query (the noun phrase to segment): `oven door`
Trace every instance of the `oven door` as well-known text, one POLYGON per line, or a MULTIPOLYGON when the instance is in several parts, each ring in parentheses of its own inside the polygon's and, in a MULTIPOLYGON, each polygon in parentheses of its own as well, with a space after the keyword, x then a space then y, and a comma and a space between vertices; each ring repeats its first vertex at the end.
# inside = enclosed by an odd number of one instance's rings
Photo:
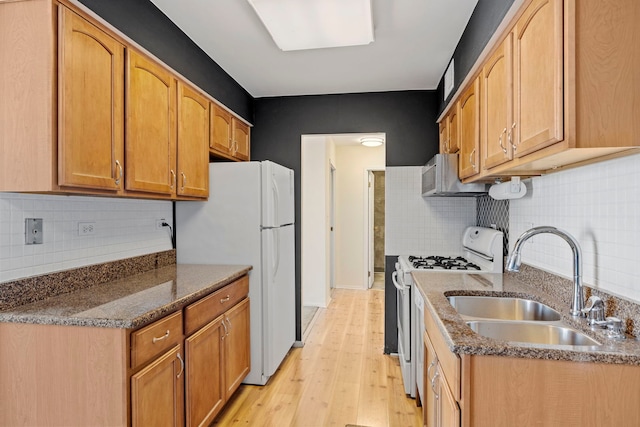
POLYGON ((397 290, 398 340, 398 353, 400 366, 402 374, 405 393, 415 398, 416 389, 415 382, 415 367, 412 361, 412 340, 411 335, 412 329, 411 325, 412 317, 412 286, 404 282, 403 278, 404 274, 400 268, 392 273, 392 281, 397 290))
POLYGON ((398 353, 401 359, 407 362, 411 361, 410 344, 411 339, 410 322, 411 318, 410 313, 411 302, 410 287, 405 284, 402 278, 403 274, 402 271, 395 270, 392 274, 392 281, 397 290, 397 316, 398 338, 398 353))

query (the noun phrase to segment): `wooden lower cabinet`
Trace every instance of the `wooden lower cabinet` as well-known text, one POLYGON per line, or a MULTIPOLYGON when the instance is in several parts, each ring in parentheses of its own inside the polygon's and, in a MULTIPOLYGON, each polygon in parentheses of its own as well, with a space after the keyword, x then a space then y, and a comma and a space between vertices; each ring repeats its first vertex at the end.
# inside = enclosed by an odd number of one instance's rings
POLYGON ((186 414, 187 426, 206 426, 210 424, 226 402, 237 389, 250 370, 249 298, 243 300, 184 340, 185 341, 187 373, 186 380, 186 399, 187 403, 186 414))
POLYGON ((249 299, 247 298, 226 313, 225 318, 226 324, 228 329, 224 349, 225 353, 224 362, 225 394, 226 399, 230 398, 233 393, 237 390, 243 380, 250 371, 250 328, 249 299))
POLYGON ((451 387, 445 376, 443 368, 439 361, 438 356, 426 332, 423 337, 425 350, 425 364, 426 368, 424 382, 424 390, 425 394, 423 408, 423 415, 424 425, 428 427, 451 427, 460 425, 460 409, 456 400, 451 390, 451 387))
POLYGON ((185 367, 184 360, 181 354, 181 346, 177 345, 136 374, 131 377, 131 427, 157 426, 178 427, 184 425, 183 405, 184 401, 184 384, 183 379, 185 367))
POLYGON ((640 424, 640 407, 637 403, 640 399, 640 366, 523 358, 488 355, 457 355, 450 351, 442 334, 429 312, 425 311, 424 357, 425 363, 423 409, 424 425, 428 427, 484 427, 543 426, 635 426, 640 424))
POLYGON ((209 425, 217 414, 222 408, 226 399, 223 378, 223 351, 225 335, 222 315, 189 337, 185 339, 185 350, 187 370, 186 375, 186 394, 187 398, 186 415, 186 425, 191 426, 209 425))
POLYGON ((250 318, 248 292, 248 275, 237 280, 179 310, 137 330, 116 328, 10 323, 0 323, 0 426, 130 426, 134 427, 161 426, 208 426, 250 371, 250 318), (212 313, 213 318, 204 318, 203 313, 212 313), (216 310, 214 302, 223 310, 216 310))

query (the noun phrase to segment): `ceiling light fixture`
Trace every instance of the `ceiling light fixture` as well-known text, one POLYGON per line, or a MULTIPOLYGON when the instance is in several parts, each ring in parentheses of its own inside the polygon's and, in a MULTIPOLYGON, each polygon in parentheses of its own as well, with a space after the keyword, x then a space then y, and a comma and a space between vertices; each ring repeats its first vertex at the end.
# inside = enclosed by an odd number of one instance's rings
POLYGON ((360 139, 360 141, 363 146, 372 147, 376 147, 382 145, 384 141, 382 137, 364 137, 360 139))
POLYGON ((284 51, 363 45, 374 42, 371 0, 247 0, 251 5, 278 47, 284 51))

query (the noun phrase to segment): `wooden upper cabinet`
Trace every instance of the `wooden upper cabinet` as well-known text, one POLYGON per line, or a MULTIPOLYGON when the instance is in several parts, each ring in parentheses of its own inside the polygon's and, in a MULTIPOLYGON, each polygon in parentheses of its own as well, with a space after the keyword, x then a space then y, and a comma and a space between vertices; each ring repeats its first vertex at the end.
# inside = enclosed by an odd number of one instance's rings
POLYGON ((447 152, 448 137, 449 137, 448 132, 447 122, 447 118, 445 117, 438 123, 439 127, 439 151, 442 155, 447 152))
POLYGON ((174 195, 177 176, 176 171, 176 81, 173 75, 166 69, 135 51, 127 50, 127 94, 126 101, 127 111, 126 140, 126 190, 170 195, 174 195))
POLYGON ((459 142, 459 129, 458 112, 459 104, 457 100, 454 105, 444 118, 443 117, 439 124, 439 136, 440 152, 441 154, 454 153, 458 152, 460 147, 459 142))
POLYGON ((459 128, 460 130, 459 173, 460 179, 467 178, 480 172, 480 121, 479 117, 480 109, 480 79, 478 76, 467 89, 462 94, 459 101, 459 107, 458 118, 460 122, 459 128))
POLYGON ((250 127, 239 119, 235 117, 224 108, 212 102, 211 113, 211 136, 210 147, 212 155, 226 158, 231 160, 250 161, 250 127))
POLYGON ((59 11, 59 106, 58 183, 62 186, 76 186, 117 191, 122 189, 124 158, 124 46, 67 8, 60 6, 59 11))
POLYGON ((178 121, 177 162, 177 195, 184 196, 209 197, 209 179, 208 156, 210 132, 209 127, 209 109, 210 103, 208 99, 195 90, 179 81, 178 86, 178 121))
POLYGON ((563 139, 563 0, 534 0, 526 9, 513 29, 514 45, 514 103, 513 142, 514 156, 520 157, 550 145, 563 139))
POLYGON ((481 124, 482 169, 489 169, 512 159, 513 117, 512 110, 513 100, 512 77, 512 34, 508 34, 506 38, 487 61, 482 70, 481 76, 482 80, 481 124))
POLYGON ((232 120, 232 137, 234 148, 233 154, 237 159, 246 161, 250 160, 250 128, 248 125, 234 117, 232 120))
POLYGON ((224 154, 231 154, 233 146, 232 137, 232 115, 227 110, 212 102, 211 107, 211 129, 210 148, 224 154))

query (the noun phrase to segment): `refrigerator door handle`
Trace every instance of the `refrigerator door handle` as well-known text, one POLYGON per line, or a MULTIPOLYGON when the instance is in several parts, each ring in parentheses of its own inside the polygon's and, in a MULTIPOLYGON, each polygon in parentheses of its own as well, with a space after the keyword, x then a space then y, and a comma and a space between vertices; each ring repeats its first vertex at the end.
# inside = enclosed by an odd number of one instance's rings
POLYGON ((276 229, 273 230, 274 232, 273 246, 274 252, 273 277, 275 280, 275 278, 279 268, 280 262, 280 230, 276 228, 276 229))
POLYGON ((273 209, 273 226, 280 226, 279 219, 279 202, 280 204, 279 197, 279 191, 276 179, 275 180, 275 175, 272 175, 272 184, 273 202, 274 200, 273 209))

